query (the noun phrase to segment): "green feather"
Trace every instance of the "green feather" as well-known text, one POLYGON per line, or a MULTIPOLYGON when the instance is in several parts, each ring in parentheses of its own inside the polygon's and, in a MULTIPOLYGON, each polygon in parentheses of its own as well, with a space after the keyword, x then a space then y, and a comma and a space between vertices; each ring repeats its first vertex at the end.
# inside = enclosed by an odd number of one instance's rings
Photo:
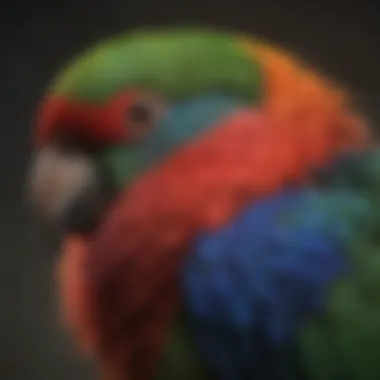
POLYGON ((320 206, 329 210, 332 224, 342 220, 347 227, 348 234, 346 248, 351 263, 349 272, 345 277, 338 279, 329 294, 325 313, 312 321, 307 326, 303 326, 301 333, 301 352, 311 380, 378 380, 380 375, 380 230, 380 150, 375 150, 355 155, 333 175, 332 190, 323 193, 320 198, 320 206))
POLYGON ((207 372, 204 367, 192 342, 191 337, 187 329, 183 318, 178 318, 172 329, 161 360, 157 374, 154 380, 207 380, 208 378, 207 372))
POLYGON ((260 95, 261 71, 258 62, 254 62, 251 57, 238 46, 237 36, 227 33, 187 28, 167 31, 141 31, 111 38, 93 47, 71 62, 56 79, 51 89, 51 93, 74 99, 95 102, 102 102, 123 89, 136 87, 158 92, 172 99, 182 98, 202 93, 224 91, 248 99, 257 100, 260 95))

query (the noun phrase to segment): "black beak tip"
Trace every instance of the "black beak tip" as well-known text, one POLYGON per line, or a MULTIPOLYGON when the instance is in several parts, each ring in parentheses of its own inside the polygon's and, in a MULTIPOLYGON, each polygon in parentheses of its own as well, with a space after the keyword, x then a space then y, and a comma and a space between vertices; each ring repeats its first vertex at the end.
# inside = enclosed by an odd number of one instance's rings
POLYGON ((99 225, 106 208, 112 198, 113 194, 110 188, 102 186, 97 186, 91 187, 85 189, 72 200, 64 209, 61 216, 60 224, 63 231, 65 233, 91 234, 99 225))
POLYGON ((61 219, 59 223, 63 233, 70 233, 89 234, 96 229, 97 225, 98 225, 101 212, 99 205, 92 201, 90 197, 83 196, 79 196, 64 209, 62 213, 61 219))

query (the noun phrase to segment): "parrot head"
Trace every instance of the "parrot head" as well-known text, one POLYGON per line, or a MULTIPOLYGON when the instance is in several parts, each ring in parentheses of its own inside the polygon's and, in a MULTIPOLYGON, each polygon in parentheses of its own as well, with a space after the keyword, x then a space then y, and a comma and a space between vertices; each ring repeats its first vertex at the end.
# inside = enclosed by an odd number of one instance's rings
POLYGON ((197 137, 223 116, 231 112, 245 102, 257 98, 259 90, 259 69, 235 48, 233 39, 221 34, 180 33, 138 33, 113 39, 97 45, 70 64, 56 80, 44 99, 39 115, 35 138, 36 151, 31 178, 33 200, 40 213, 47 221, 57 223, 71 231, 91 231, 108 202, 130 183, 141 173, 164 159, 188 141, 197 137))
MULTIPOLYGON (((55 80, 43 100, 39 113, 34 139, 35 155, 31 170, 30 183, 33 204, 44 219, 68 232, 91 233, 99 223, 114 199, 129 189, 138 179, 160 167, 174 168, 166 163, 177 157, 177 170, 164 178, 191 176, 193 182, 186 185, 196 192, 198 180, 216 170, 229 172, 234 178, 252 176, 251 187, 242 178, 240 192, 254 194, 260 186, 248 170, 268 170, 267 181, 276 168, 267 167, 268 159, 276 167, 287 162, 296 142, 296 122, 292 120, 283 121, 287 105, 304 111, 306 107, 302 91, 312 93, 316 102, 309 107, 310 125, 318 118, 343 107, 340 95, 316 77, 303 75, 301 66, 295 70, 292 63, 259 43, 229 33, 187 30, 136 32, 110 39, 96 45, 71 62, 55 80), (183 150, 203 142, 207 146, 199 160, 207 161, 205 171, 194 155, 191 160, 198 174, 194 175, 189 159, 178 157, 183 150), (241 170, 234 165, 229 168, 227 159, 219 153, 229 147, 235 158, 240 149, 241 170), (251 142, 242 148, 242 140, 261 141, 252 165, 259 166, 248 169, 249 156, 255 149, 251 142), (263 151, 266 145, 272 147, 267 159, 263 151), (276 131, 263 137, 262 129, 276 131), (287 150, 287 158, 281 158, 282 150, 287 150), (224 138, 217 130, 225 128, 224 138), (237 132, 226 133, 230 129, 237 132)), ((311 139, 320 140, 326 137, 323 130, 310 127, 308 131, 297 136, 300 144, 310 145, 311 139)), ((328 145, 315 143, 314 156, 314 165, 327 151, 317 152, 328 145)), ((168 191, 156 197, 165 202, 174 195, 168 191)), ((334 120, 335 126, 344 124, 344 131, 350 130, 341 120, 334 120)), ((219 186, 216 178, 213 187, 219 186)), ((332 126, 327 132, 332 136, 332 126)), ((300 113, 297 117, 309 117, 300 113)), ((150 191, 159 191, 159 186, 150 191)))

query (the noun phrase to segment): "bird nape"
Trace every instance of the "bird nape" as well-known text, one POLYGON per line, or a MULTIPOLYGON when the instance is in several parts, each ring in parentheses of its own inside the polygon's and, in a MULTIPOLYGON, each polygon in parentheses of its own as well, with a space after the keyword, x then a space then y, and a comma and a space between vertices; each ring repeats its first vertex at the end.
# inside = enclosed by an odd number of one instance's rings
POLYGON ((61 290, 62 313, 80 348, 96 359, 103 380, 291 380, 379 380, 380 374, 380 253, 379 249, 380 171, 380 152, 367 119, 357 111, 349 93, 303 61, 273 45, 238 33, 194 28, 171 28, 158 30, 138 30, 104 40, 70 61, 49 87, 41 104, 34 140, 35 153, 30 184, 32 202, 43 219, 62 233, 63 245, 58 271, 61 290))

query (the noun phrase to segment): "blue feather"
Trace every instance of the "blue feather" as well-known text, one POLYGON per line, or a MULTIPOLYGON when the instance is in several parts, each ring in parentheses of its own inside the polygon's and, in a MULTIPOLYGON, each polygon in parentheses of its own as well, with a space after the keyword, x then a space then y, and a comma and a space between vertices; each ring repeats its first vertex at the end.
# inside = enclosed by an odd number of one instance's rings
POLYGON ((329 223, 330 213, 326 208, 319 207, 313 198, 313 192, 306 190, 292 190, 275 195, 252 205, 237 218, 222 229, 201 234, 196 239, 184 269, 183 283, 185 306, 195 338, 203 356, 210 364, 218 379, 223 380, 268 379, 275 380, 296 379, 300 372, 296 357, 296 346, 297 330, 309 317, 322 312, 326 293, 336 277, 345 273, 348 267, 343 241, 347 230, 343 223, 334 223, 333 229, 329 223))

